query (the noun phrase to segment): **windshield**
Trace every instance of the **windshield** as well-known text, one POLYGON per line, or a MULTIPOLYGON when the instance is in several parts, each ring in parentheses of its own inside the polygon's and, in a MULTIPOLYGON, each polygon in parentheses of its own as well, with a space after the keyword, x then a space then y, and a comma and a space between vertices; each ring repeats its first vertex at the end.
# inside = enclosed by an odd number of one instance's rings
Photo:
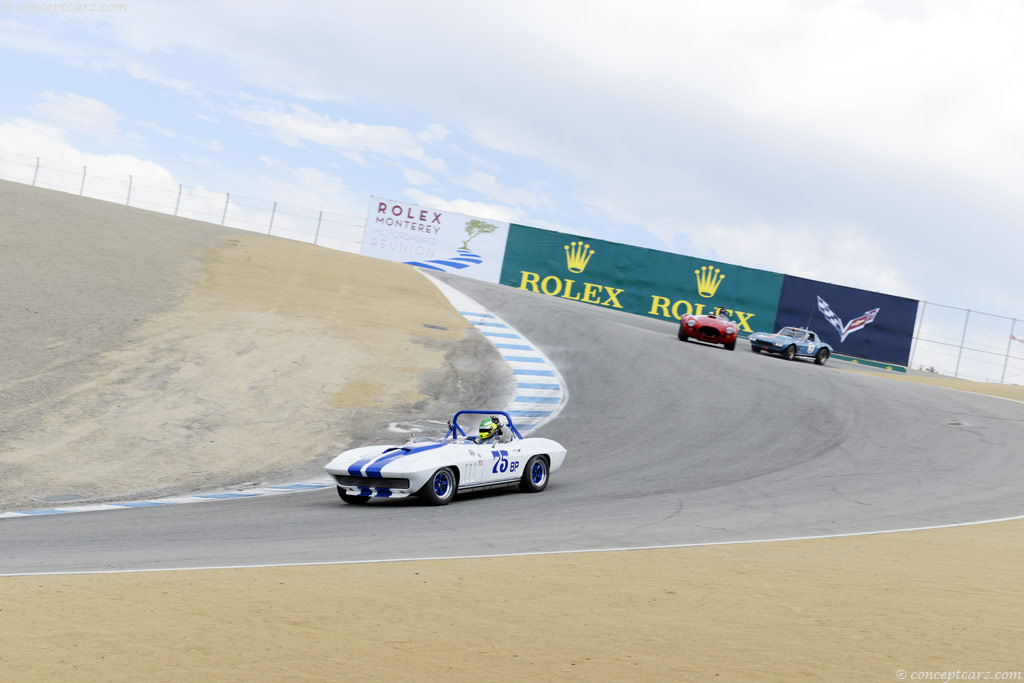
POLYGON ((777 333, 780 335, 789 336, 799 340, 805 339, 807 334, 805 330, 789 327, 784 327, 777 333))

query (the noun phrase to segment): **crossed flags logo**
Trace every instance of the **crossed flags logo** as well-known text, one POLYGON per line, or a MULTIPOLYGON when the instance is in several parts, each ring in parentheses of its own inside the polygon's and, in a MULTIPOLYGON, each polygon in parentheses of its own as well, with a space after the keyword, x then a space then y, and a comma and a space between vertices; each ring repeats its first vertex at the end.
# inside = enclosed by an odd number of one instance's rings
POLYGON ((843 321, 832 310, 827 302, 819 296, 817 298, 819 309, 828 321, 839 333, 841 338, 841 342, 845 341, 848 335, 864 327, 873 321, 881 308, 876 308, 870 311, 865 312, 862 316, 851 320, 844 325, 843 321))

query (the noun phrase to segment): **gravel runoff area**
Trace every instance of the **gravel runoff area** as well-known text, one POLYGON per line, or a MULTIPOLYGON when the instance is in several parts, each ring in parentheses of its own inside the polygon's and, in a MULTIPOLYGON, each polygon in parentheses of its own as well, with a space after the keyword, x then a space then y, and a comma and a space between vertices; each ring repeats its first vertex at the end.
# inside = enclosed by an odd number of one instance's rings
MULTIPOLYGON (((966 680, 1021 672, 1024 523, 1015 521, 970 527, 845 538, 642 551, 378 564, 60 576, 0 577, 0 680, 49 681, 322 681, 367 679, 441 681, 840 681, 966 680)), ((335 437, 349 413, 373 428, 395 404, 415 410, 432 402, 430 368, 409 358, 421 354, 460 374, 480 363, 461 364, 443 351, 472 338, 441 305, 405 306, 413 291, 432 298, 429 288, 380 285, 402 275, 395 265, 372 261, 372 306, 354 307, 359 286, 345 279, 359 270, 357 257, 176 220, 166 229, 198 231, 177 255, 165 254, 165 272, 109 261, 111 307, 124 306, 103 333, 96 303, 82 303, 65 314, 90 329, 63 341, 81 354, 50 359, 43 349, 63 340, 59 323, 48 328, 8 294, 28 286, 7 274, 51 276, 47 261, 28 262, 35 247, 10 220, 61 215, 50 203, 76 202, 83 217, 91 210, 144 223, 161 217, 0 184, 0 256, 4 281, 4 318, 20 322, 20 334, 4 326, 4 358, 20 359, 17 371, 4 362, 0 488, 13 473, 35 482, 28 469, 52 470, 57 447, 78 442, 115 444, 135 429, 165 426, 158 438, 172 440, 183 479, 194 466, 191 448, 209 459, 228 452, 215 445, 221 436, 246 436, 223 425, 245 392, 276 402, 262 418, 283 429, 275 414, 303 401, 319 417, 296 428, 311 430, 302 459, 335 437), (345 380, 300 381, 301 369, 330 352, 365 359, 345 380), (223 364, 253 376, 244 383, 205 380, 223 364), (298 294, 311 290, 334 302, 320 318, 298 294), (350 327, 370 357, 347 355, 350 327), (380 380, 386 359, 398 365, 395 385, 380 380), (210 440, 177 434, 212 424, 210 440), (264 386, 278 382, 282 391, 308 390, 275 398, 264 386), (272 322, 279 317, 303 333, 290 335, 272 322), (10 445, 30 451, 35 457, 11 458, 10 445), (16 389, 28 405, 9 405, 16 389), (325 348, 315 335, 338 335, 325 348), (141 283, 162 272, 163 284, 141 283), (97 435, 81 425, 103 424, 97 435)), ((102 469, 110 453, 88 447, 73 463, 102 469)), ((73 485, 102 487, 103 475, 42 486, 39 493, 73 485)), ((933 383, 985 393, 987 386, 934 378, 933 383)), ((64 211, 65 223, 84 224, 73 207, 64 211)), ((1022 388, 999 388, 1011 398, 1024 399, 1022 388)), ((302 464, 269 464, 272 473, 302 464)), ((53 297, 78 296, 56 288, 53 297)))
POLYGON ((512 392, 512 375, 496 350, 416 270, 394 263, 2 181, 0 185, 0 273, 3 279, 0 381, 0 511, 37 508, 56 503, 87 503, 148 498, 321 475, 331 455, 357 443, 394 440, 383 433, 394 423, 438 418, 469 402, 504 401, 512 392))

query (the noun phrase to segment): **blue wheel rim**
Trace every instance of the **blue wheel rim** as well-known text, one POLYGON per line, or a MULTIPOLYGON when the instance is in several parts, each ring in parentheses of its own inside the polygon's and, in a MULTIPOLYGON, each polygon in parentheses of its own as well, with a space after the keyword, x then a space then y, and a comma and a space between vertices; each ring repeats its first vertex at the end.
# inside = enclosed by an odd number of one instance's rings
POLYGON ((448 494, 450 487, 449 479, 446 473, 439 473, 434 477, 433 487, 435 494, 439 497, 443 498, 448 494))
POLYGON ((537 461, 533 466, 531 470, 531 479, 534 484, 538 485, 542 483, 546 477, 546 469, 543 462, 537 461))

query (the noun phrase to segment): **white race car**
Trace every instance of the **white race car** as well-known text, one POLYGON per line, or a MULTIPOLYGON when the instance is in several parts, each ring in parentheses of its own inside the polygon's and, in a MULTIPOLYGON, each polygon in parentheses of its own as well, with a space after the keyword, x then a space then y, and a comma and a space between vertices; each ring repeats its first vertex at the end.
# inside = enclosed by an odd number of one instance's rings
POLYGON ((366 503, 372 498, 401 498, 416 495, 430 505, 447 505, 457 492, 502 487, 518 486, 523 492, 540 492, 546 488, 550 474, 562 465, 567 449, 549 438, 523 438, 506 411, 462 410, 454 415, 443 440, 416 439, 401 445, 366 446, 346 451, 333 459, 325 468, 335 480, 339 495, 344 502, 352 504, 366 503), (478 437, 469 437, 457 421, 463 415, 482 415, 490 417, 498 426, 494 437, 481 444, 478 437))

